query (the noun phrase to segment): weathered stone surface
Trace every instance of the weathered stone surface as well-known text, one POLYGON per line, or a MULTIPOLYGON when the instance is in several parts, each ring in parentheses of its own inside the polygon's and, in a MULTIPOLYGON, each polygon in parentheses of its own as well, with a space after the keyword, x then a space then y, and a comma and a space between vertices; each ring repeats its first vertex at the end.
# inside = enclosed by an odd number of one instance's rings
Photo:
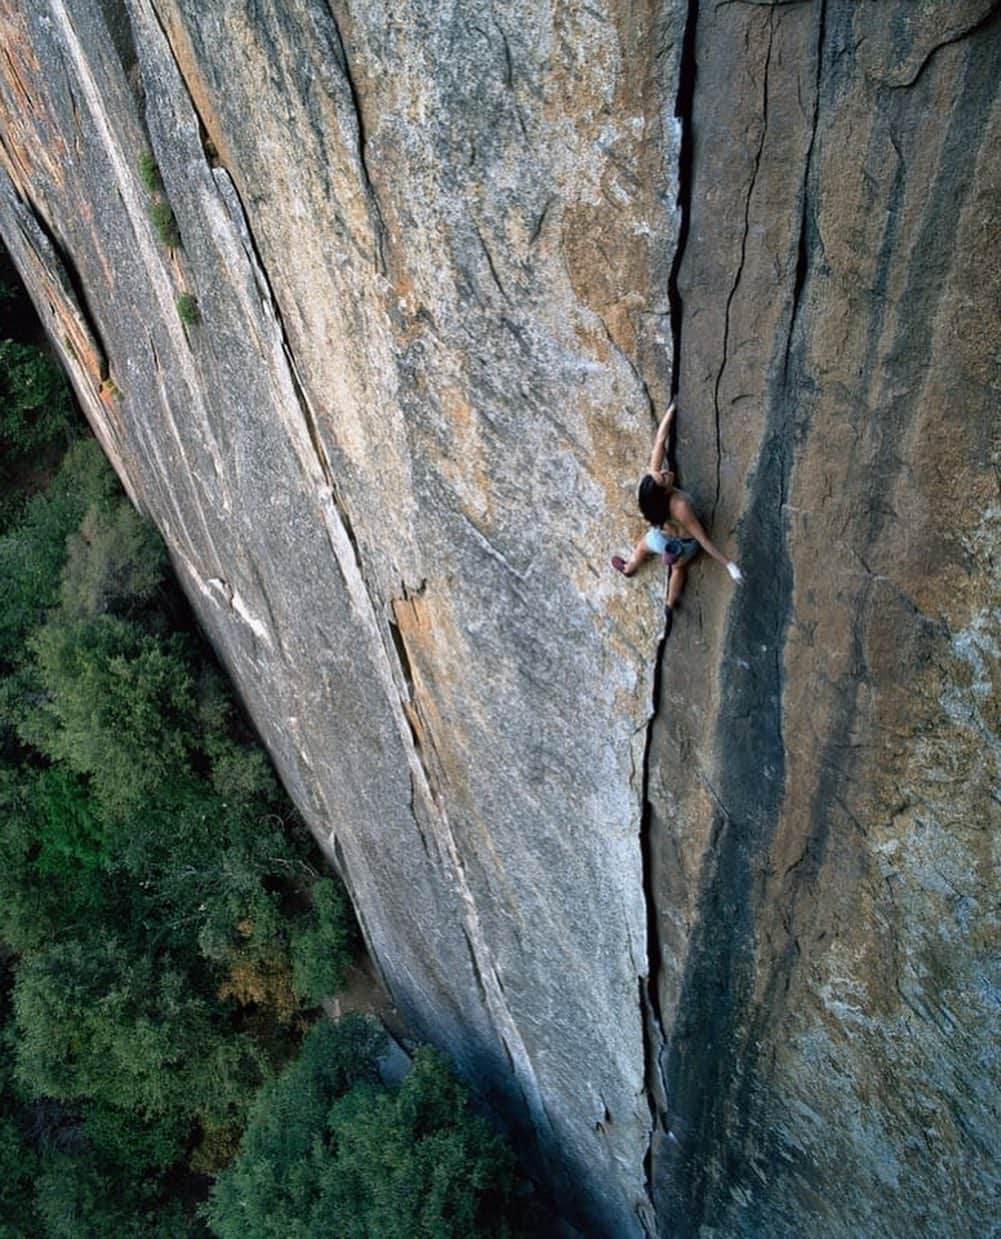
POLYGON ((964 1235, 993 1233, 999 1186, 997 831, 999 623, 997 453, 998 361, 1001 30, 994 5, 699 6, 690 229, 681 269, 681 461, 721 540, 737 539, 748 584, 727 613, 722 574, 703 571, 670 644, 651 760, 656 901, 663 925, 660 994, 666 1036, 667 1122, 674 1130, 656 1174, 661 1210, 682 1234, 964 1235))
POLYGON ((629 529, 632 476, 671 376, 667 284, 671 256, 673 129, 664 130, 672 31, 656 10, 418 5, 328 5, 317 0, 218 4, 48 0, 34 8, 0 3, 7 54, 2 91, 5 234, 42 303, 89 414, 138 503, 160 524, 204 625, 227 662, 290 790, 346 875, 370 946, 394 996, 416 1031, 444 1044, 498 1106, 521 1125, 580 1216, 608 1233, 638 1233, 647 1198, 644 1162, 650 1127, 640 994, 647 970, 639 790, 657 609, 625 594, 603 569, 611 542, 629 529), (153 151, 183 244, 169 252, 151 229, 138 160, 153 151), (174 306, 182 290, 197 296, 201 324, 185 327, 174 306), (64 324, 85 323, 86 350, 64 324))
POLYGON ((374 0, 0 0, 0 223, 90 416, 135 501, 160 524, 203 623, 234 676, 291 792, 345 876, 382 976, 414 1029, 444 1045, 504 1113, 588 1234, 892 1235, 990 1233, 998 1160, 997 789, 997 505, 989 402, 997 402, 999 21, 990 3, 581 4, 379 3, 374 0), (631 495, 672 382, 672 330, 680 341, 680 465, 718 544, 739 555, 748 580, 738 593, 714 564, 696 567, 660 671, 660 710, 647 737, 661 581, 655 570, 629 586, 607 570, 607 554, 638 534, 631 495), (183 244, 170 251, 155 234, 138 165, 153 151, 183 244), (674 97, 691 109, 692 157, 680 156, 674 97), (201 322, 185 326, 175 309, 181 291, 197 296, 201 322), (679 185, 687 223, 673 295, 679 185))

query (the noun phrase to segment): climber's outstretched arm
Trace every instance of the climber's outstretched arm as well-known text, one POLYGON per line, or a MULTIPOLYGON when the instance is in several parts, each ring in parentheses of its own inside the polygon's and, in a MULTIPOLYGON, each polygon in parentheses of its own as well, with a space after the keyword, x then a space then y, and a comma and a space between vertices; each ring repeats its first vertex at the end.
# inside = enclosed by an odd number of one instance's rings
POLYGON ((728 572, 735 581, 743 580, 739 568, 734 562, 727 559, 712 542, 707 535, 687 498, 679 494, 673 500, 671 506, 671 517, 687 531, 712 558, 727 568, 728 572))
POLYGON ((676 402, 672 400, 657 430, 650 458, 649 471, 652 475, 656 476, 664 470, 664 462, 671 428, 676 410, 676 402))

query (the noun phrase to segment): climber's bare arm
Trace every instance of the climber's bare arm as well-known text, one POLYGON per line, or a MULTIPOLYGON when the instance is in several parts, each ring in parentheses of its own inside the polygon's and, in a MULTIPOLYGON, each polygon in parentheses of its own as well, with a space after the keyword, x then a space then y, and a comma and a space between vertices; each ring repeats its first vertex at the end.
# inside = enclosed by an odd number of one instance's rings
POLYGON ((676 494, 672 497, 671 508, 671 519, 681 526, 688 535, 692 537, 698 542, 705 552, 722 565, 727 566, 730 561, 718 549, 709 538, 697 517, 689 501, 680 494, 676 494))
POLYGON ((671 428, 676 410, 676 402, 672 400, 657 430, 651 454, 649 466, 649 472, 655 476, 664 471, 664 462, 671 428))

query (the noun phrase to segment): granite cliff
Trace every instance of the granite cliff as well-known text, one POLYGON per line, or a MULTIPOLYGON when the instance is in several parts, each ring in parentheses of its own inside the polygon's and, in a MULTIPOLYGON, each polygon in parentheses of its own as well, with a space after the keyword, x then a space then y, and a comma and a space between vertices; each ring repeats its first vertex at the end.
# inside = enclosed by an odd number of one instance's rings
POLYGON ((529 1158, 591 1235, 893 1235, 991 1233, 998 1187, 998 643, 996 437, 1001 18, 987 0, 901 2, 511 4, 305 0, 0 0, 0 226, 100 439, 134 500, 162 529, 180 576, 295 799, 345 879, 384 981, 415 1031, 440 1043, 520 1132, 529 1158), (632 497, 655 424, 677 386, 682 480, 748 580, 738 591, 713 563, 697 566, 671 639, 659 652, 660 572, 626 584, 606 561, 639 533, 632 497))

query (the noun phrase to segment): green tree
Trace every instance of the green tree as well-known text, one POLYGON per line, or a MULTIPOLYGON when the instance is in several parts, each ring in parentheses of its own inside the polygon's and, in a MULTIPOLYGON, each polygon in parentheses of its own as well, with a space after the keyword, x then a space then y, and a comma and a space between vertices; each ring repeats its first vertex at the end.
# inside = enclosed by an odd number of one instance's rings
POLYGON ((21 959, 13 992, 18 1036, 14 1076, 29 1095, 55 1097, 67 1102, 95 1100, 148 1118, 203 1114, 220 1122, 242 1112, 262 1078, 265 1065, 251 1039, 231 1036, 223 1010, 208 997, 193 991, 189 979, 166 960, 137 954, 126 942, 107 934, 53 944, 50 949, 21 959))
POLYGON ((311 905, 308 913, 292 922, 290 927, 293 982, 296 993, 304 1000, 315 1004, 335 993, 344 981, 347 969, 358 949, 358 945, 346 897, 340 884, 329 878, 320 878, 309 889, 311 905))
POLYGON ((59 767, 40 772, 36 782, 37 806, 42 818, 40 845, 35 863, 39 873, 57 879, 71 878, 79 870, 92 870, 106 865, 105 849, 107 830, 100 818, 97 808, 83 781, 59 767))
POLYGON ((323 1168, 327 1160, 324 1138, 329 1104, 357 1082, 376 1078, 375 1063, 386 1039, 372 1023, 353 1016, 335 1025, 323 1020, 309 1030, 297 1058, 278 1077, 263 1088, 254 1103, 239 1155, 232 1167, 217 1178, 205 1214, 214 1233, 224 1239, 302 1239, 313 1234, 310 1223, 319 1198, 323 1168))
POLYGON ((97 442, 83 439, 68 450, 58 474, 46 491, 31 497, 17 525, 0 536, 0 579, 4 584, 0 594, 0 664, 14 665, 24 658, 26 637, 45 619, 46 611, 58 602, 69 536, 76 530, 90 506, 110 503, 117 490, 116 480, 97 442))
POLYGON ((32 453, 66 431, 73 413, 72 399, 63 370, 45 350, 35 345, 18 343, 11 340, 0 340, 0 444, 4 453, 22 456, 32 453))
POLYGON ((504 1215, 512 1178, 512 1156, 482 1118, 471 1113, 466 1092, 432 1049, 419 1050, 412 1070, 398 1091, 380 1086, 375 1064, 383 1042, 363 1021, 351 1020, 336 1026, 320 1023, 307 1036, 299 1058, 262 1092, 254 1106, 241 1151, 234 1165, 218 1177, 205 1215, 218 1239, 316 1239, 333 1234, 361 1239, 467 1239, 509 1234, 504 1215))
MULTIPOLYGON (((166 574, 167 558, 156 532, 129 505, 95 442, 72 445, 48 489, 0 515, 0 881, 0 1232, 28 1236, 201 1236, 205 1224, 191 1218, 195 1174, 215 1171, 232 1157, 257 1089, 295 1052, 309 1005, 337 986, 353 939, 347 902, 331 878, 317 878, 318 855, 294 815, 166 574)), ((306 1063, 301 1088, 320 1080, 320 1131, 330 1099, 373 1072, 375 1033, 360 1024, 306 1063)))
POLYGON ((159 787, 168 786, 186 772, 193 740, 194 706, 190 668, 181 638, 161 641, 130 622, 112 615, 98 615, 92 619, 66 623, 57 615, 29 640, 46 700, 27 714, 19 729, 23 739, 79 775, 89 776, 95 796, 109 815, 122 816, 135 809, 159 787))
POLYGON ((157 1239, 204 1239, 207 1231, 187 1202, 165 1197, 158 1184, 137 1178, 126 1165, 104 1163, 90 1146, 86 1145, 72 1152, 54 1151, 44 1159, 35 1187, 35 1211, 41 1222, 45 1239, 157 1239))
MULTIPOLYGON (((89 826, 79 833, 74 807, 64 828, 66 837, 54 839, 51 849, 47 847, 46 833, 51 821, 45 794, 38 789, 47 773, 28 764, 14 765, 0 761, 0 853, 4 857, 0 870, 0 940, 17 952, 30 952, 82 925, 96 924, 109 915, 109 904, 114 902, 115 893, 100 870, 68 860, 62 865, 62 847, 89 850, 89 826), (48 871, 53 868, 59 869, 58 876, 48 871)), ((77 793, 80 785, 67 776, 77 793)))
POLYGON ((32 1151, 25 1145, 12 1115, 0 1114, 0 1239, 32 1239, 43 1234, 40 1221, 34 1217, 34 1196, 35 1182, 38 1172, 38 1162, 32 1151))
POLYGON ((11 1068, 12 1046, 9 1024, 9 991, 12 981, 12 960, 0 950, 0 1239, 32 1239, 43 1232, 33 1217, 34 1180, 38 1170, 39 1160, 35 1152, 23 1139, 18 1121, 22 1109, 13 1084, 11 1068))
POLYGON ((92 1155, 104 1165, 128 1172, 129 1176, 141 1178, 183 1163, 191 1129, 190 1115, 182 1110, 148 1117, 130 1109, 125 1110, 95 1101, 86 1106, 82 1126, 82 1134, 92 1155))
POLYGON ((468 1095, 437 1052, 427 1046, 418 1050, 412 1069, 397 1092, 358 1085, 333 1104, 328 1117, 329 1144, 334 1155, 317 1212, 317 1234, 337 1233, 349 1239, 466 1239, 503 1235, 507 1230, 504 1219, 513 1171, 513 1159, 500 1137, 469 1109, 468 1095))
POLYGON ((161 586, 166 568, 165 548, 154 527, 140 516, 128 501, 118 497, 113 504, 96 503, 87 509, 77 529, 67 540, 65 565, 60 582, 60 597, 63 614, 86 619, 107 612, 133 614, 150 600, 161 586))

